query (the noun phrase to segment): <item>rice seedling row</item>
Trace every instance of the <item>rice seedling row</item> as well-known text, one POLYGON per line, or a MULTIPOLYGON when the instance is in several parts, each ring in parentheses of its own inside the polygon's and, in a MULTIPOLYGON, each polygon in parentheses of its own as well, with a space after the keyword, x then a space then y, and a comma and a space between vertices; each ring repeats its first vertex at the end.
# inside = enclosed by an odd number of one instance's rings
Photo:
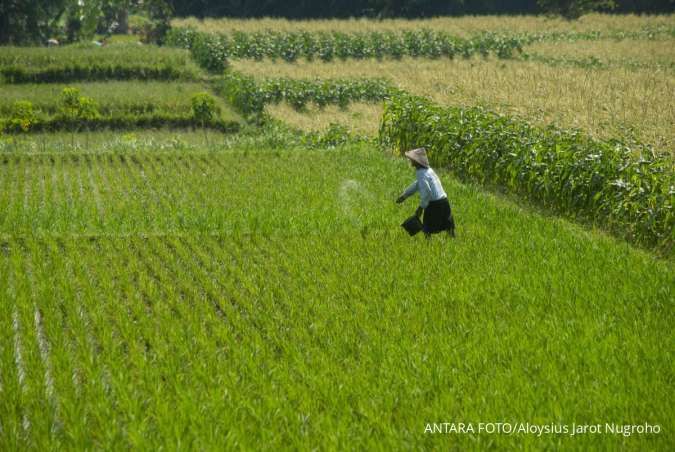
MULTIPOLYGON (((513 296, 494 303, 509 284, 499 270, 479 276, 474 270, 525 264, 525 260, 482 255, 460 275, 443 268, 424 276, 396 267, 396 263, 414 260, 417 250, 398 240, 377 249, 368 238, 340 234, 330 237, 289 238, 281 236, 174 236, 139 238, 58 239, 63 249, 50 238, 4 242, 12 251, 16 283, 17 330, 27 389, 19 405, 30 421, 18 444, 51 445, 128 446, 137 447, 165 444, 227 444, 228 437, 252 443, 267 440, 279 447, 304 444, 312 437, 327 446, 356 441, 373 447, 372 432, 379 433, 377 441, 423 441, 424 435, 414 432, 418 416, 461 409, 450 401, 456 396, 423 391, 414 382, 434 388, 462 387, 462 416, 490 411, 499 417, 510 403, 532 411, 532 399, 561 405, 559 416, 619 415, 630 402, 631 413, 644 416, 648 410, 664 423, 666 414, 654 399, 625 399, 615 406, 603 391, 585 396, 606 402, 606 412, 589 411, 571 402, 583 388, 571 380, 569 386, 545 379, 561 371, 562 359, 574 361, 582 355, 615 346, 613 342, 589 344, 607 327, 607 310, 617 299, 599 296, 592 288, 611 275, 591 271, 571 302, 557 304, 537 303, 535 294, 543 290, 562 301, 571 293, 564 281, 524 279, 513 296), (65 298, 63 308, 56 298, 71 293, 94 314, 93 332, 99 351, 92 355, 83 321, 78 323, 80 331, 64 328, 62 309, 77 300, 65 298), (53 431, 47 396, 39 335, 48 342, 63 428, 53 431), (537 367, 537 353, 516 344, 550 337, 554 329, 562 335, 556 350, 563 355, 549 369, 537 367), (504 393, 495 393, 494 406, 470 396, 506 379, 521 390, 518 402, 504 393), (26 268, 32 268, 40 299, 43 331, 34 328, 35 302, 26 268), (71 374, 88 361, 93 379, 77 393, 71 374), (432 282, 443 277, 454 287, 443 309, 428 303, 448 286, 432 282), (88 430, 82 423, 96 412, 109 416, 91 421, 108 432, 88 430), (471 349, 489 350, 492 341, 500 341, 503 350, 481 358, 471 349), (507 326, 517 318, 531 327, 529 337, 507 326), (183 429, 200 404, 199 418, 209 420, 190 430, 183 429), (70 334, 83 338, 79 345, 84 364, 68 345, 70 334), (537 374, 544 387, 528 389, 523 379, 537 374), (557 316, 568 316, 567 334, 557 329, 557 316), (248 423, 257 420, 276 429, 259 431, 248 423), (328 438, 319 433, 328 426, 335 432, 328 438), (415 291, 423 283, 429 292, 423 295, 415 291), (363 399, 365 393, 380 394, 377 399, 363 399), (102 382, 109 371, 108 392, 102 382), (322 253, 306 253, 319 245, 322 253), (581 302, 594 296, 595 305, 581 302), (479 333, 471 326, 483 322, 479 333), (481 289, 486 278, 494 283, 481 289), (225 316, 214 307, 216 299, 225 316), (483 314, 486 304, 493 314, 483 314)), ((658 266, 635 271, 650 271, 655 288, 640 298, 639 308, 627 302, 637 288, 624 283, 627 293, 612 315, 613 323, 634 319, 634 310, 640 309, 640 347, 655 347, 664 318, 658 315, 667 299, 668 272, 658 266)), ((645 361, 642 371, 610 354, 587 370, 574 369, 585 377, 599 364, 610 370, 596 379, 615 385, 614 375, 628 365, 639 374, 623 378, 646 378, 654 391, 666 391, 665 383, 649 377, 652 365, 663 365, 665 357, 645 361)), ((450 242, 427 244, 434 259, 441 258, 450 242)), ((19 421, 4 413, 3 423, 19 421)), ((632 354, 629 338, 620 342, 632 354)))
MULTIPOLYGON (((403 162, 364 147, 316 151, 166 152, 7 154, 0 163, 0 180, 10 180, 10 193, 3 197, 0 248, 0 386, 0 445, 39 448, 251 448, 263 442, 275 448, 379 447, 403 443, 421 447, 441 447, 448 438, 424 436, 424 423, 448 415, 472 420, 509 418, 522 412, 549 422, 583 422, 601 418, 626 423, 638 418, 669 427, 667 400, 668 343, 673 281, 672 265, 604 236, 520 208, 442 175, 460 225, 458 239, 411 240, 397 225, 407 212, 392 201, 413 175, 403 162), (427 256, 427 272, 414 271, 421 252, 427 256), (381 176, 376 185, 367 183, 373 170, 381 176)), ((550 447, 557 445, 639 447, 670 442, 669 432, 660 436, 548 438, 475 436, 456 439, 458 448, 479 445, 550 447)))

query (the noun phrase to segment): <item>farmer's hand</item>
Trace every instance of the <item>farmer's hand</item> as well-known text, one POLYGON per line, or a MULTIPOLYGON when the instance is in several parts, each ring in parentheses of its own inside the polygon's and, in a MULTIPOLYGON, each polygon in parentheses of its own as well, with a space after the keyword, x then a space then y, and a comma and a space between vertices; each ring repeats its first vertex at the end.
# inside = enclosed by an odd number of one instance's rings
POLYGON ((418 207, 416 210, 415 215, 416 216, 419 218, 422 214, 424 209, 422 207, 418 207))
POLYGON ((396 199, 396 203, 399 204, 403 202, 406 198, 404 196, 400 196, 396 199))

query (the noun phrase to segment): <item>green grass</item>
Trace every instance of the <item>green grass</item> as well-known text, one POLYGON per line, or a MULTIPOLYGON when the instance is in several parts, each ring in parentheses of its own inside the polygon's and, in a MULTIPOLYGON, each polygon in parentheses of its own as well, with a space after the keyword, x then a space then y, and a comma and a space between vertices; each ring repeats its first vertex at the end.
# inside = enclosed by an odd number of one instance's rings
POLYGON ((6 46, 0 47, 0 72, 11 81, 13 76, 19 82, 33 81, 52 82, 92 79, 143 79, 152 78, 173 79, 194 79, 200 76, 200 70, 192 60, 188 51, 129 42, 127 43, 114 43, 105 47, 98 47, 88 44, 81 44, 50 48, 40 47, 16 47, 6 46))
MULTIPOLYGON (((73 87, 79 89, 81 95, 93 98, 99 105, 99 111, 104 115, 113 115, 127 113, 137 114, 162 112, 180 114, 190 113, 192 109, 191 98, 196 93, 208 91, 208 85, 201 83, 184 83, 168 82, 119 81, 111 82, 76 83, 68 84, 33 84, 7 85, 3 87, 3 95, 0 99, 0 116, 10 116, 14 102, 21 100, 27 100, 33 103, 35 109, 47 116, 57 113, 60 107, 60 95, 65 87, 73 87)), ((220 99, 216 97, 217 105, 223 113, 223 117, 231 116, 236 117, 229 106, 220 99)))
POLYGON ((324 449, 477 448, 669 450, 673 443, 672 390, 673 290, 675 286, 674 265, 599 233, 529 211, 441 173, 458 225, 458 239, 409 237, 397 225, 415 209, 414 201, 398 206, 392 201, 414 175, 406 163, 362 146, 326 151, 233 150, 217 152, 160 150, 153 152, 4 152, 0 163, 0 449, 164 448, 324 449), (660 424, 660 435, 513 436, 501 435, 424 435, 426 422, 487 422, 660 424))

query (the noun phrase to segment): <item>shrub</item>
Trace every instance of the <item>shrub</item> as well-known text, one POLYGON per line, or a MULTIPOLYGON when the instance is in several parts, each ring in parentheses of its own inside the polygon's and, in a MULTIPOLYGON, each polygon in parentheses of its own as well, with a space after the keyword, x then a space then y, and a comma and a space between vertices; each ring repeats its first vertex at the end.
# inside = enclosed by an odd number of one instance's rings
POLYGON ((100 116, 97 103, 94 99, 80 95, 78 88, 67 87, 63 89, 60 98, 60 114, 65 118, 73 120, 88 120, 95 119, 100 116))
POLYGON ((29 101, 17 101, 13 104, 11 117, 5 126, 17 131, 29 132, 38 120, 33 108, 33 104, 29 101))
POLYGON ((198 34, 192 42, 191 52, 194 59, 201 67, 212 73, 221 73, 228 67, 227 58, 227 49, 217 37, 205 34, 198 34))
POLYGON ((192 113, 195 120, 202 125, 209 123, 218 117, 219 111, 214 98, 209 94, 205 92, 199 93, 192 96, 191 100, 192 106, 192 113))

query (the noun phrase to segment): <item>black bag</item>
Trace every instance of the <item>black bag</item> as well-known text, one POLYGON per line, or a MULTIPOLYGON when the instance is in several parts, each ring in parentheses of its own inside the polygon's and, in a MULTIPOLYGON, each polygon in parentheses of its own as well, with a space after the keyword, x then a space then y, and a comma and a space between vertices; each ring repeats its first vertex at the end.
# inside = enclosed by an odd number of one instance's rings
POLYGON ((415 235, 423 229, 423 226, 418 216, 414 215, 405 220, 401 225, 408 233, 411 237, 415 235))

